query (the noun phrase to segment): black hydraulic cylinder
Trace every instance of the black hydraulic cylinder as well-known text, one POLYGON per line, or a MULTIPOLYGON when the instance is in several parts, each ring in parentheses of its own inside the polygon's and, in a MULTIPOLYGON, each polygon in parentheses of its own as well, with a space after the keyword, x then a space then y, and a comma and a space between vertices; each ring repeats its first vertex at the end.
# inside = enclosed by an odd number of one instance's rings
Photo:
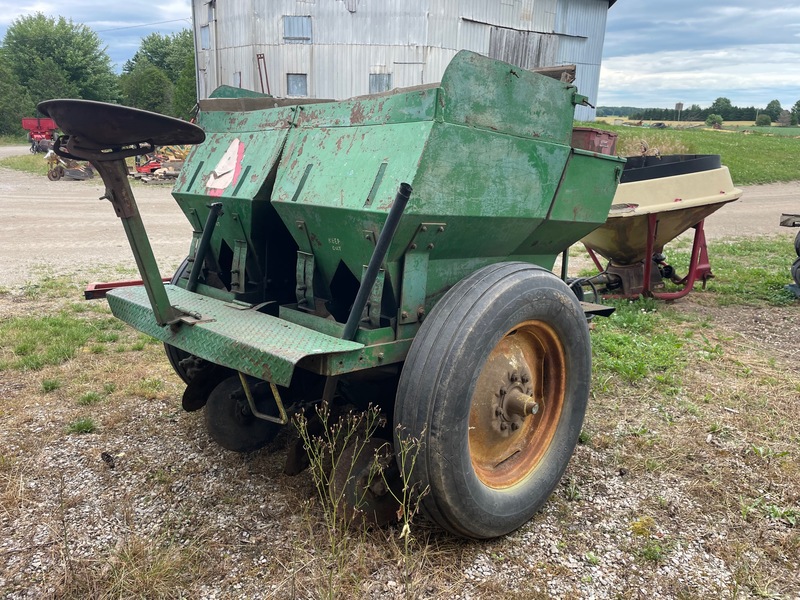
POLYGON ((365 274, 361 282, 342 335, 342 339, 351 340, 355 337, 361 317, 371 290, 374 284, 391 242, 395 234, 401 218, 411 194, 412 188, 410 184, 403 182, 400 186, 398 192, 388 213, 386 221, 379 235, 365 274))
POLYGON ((191 292, 195 291, 199 275, 205 260, 205 256, 209 248, 212 234, 219 216, 222 211, 222 203, 216 202, 207 206, 210 210, 204 228, 200 241, 197 247, 192 267, 186 289, 191 292))

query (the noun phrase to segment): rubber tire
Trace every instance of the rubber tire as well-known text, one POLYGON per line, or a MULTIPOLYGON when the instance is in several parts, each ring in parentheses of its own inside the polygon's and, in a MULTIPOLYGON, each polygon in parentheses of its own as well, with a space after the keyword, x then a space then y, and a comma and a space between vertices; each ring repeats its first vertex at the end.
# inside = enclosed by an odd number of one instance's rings
POLYGON ((205 409, 206 428, 211 438, 224 448, 240 453, 258 450, 270 442, 276 435, 280 428, 278 424, 255 417, 251 414, 245 415, 236 415, 240 403, 230 395, 234 394, 244 394, 238 375, 226 379, 216 386, 209 396, 205 409))
POLYGON ((795 283, 800 287, 800 257, 795 260, 791 267, 791 271, 792 277, 795 283))
POLYGON ((797 256, 800 257, 800 231, 798 231, 798 233, 795 238, 794 242, 794 246, 796 251, 797 256))
POLYGON ((578 439, 588 400, 591 372, 591 349, 587 321, 576 297, 566 284, 549 271, 527 263, 506 262, 484 267, 464 279, 446 293, 423 323, 413 342, 400 378, 395 408, 395 448, 401 447, 398 435, 411 436, 421 441, 420 454, 412 472, 405 476, 430 491, 421 501, 422 511, 432 520, 451 533, 468 538, 485 539, 507 534, 527 522, 543 505, 563 475, 578 439), (543 457, 519 483, 509 488, 495 489, 487 486, 477 477, 471 461, 468 442, 469 402, 483 364, 500 339, 518 325, 531 320, 543 321, 554 329, 563 348, 567 373, 564 402, 551 442, 543 457))

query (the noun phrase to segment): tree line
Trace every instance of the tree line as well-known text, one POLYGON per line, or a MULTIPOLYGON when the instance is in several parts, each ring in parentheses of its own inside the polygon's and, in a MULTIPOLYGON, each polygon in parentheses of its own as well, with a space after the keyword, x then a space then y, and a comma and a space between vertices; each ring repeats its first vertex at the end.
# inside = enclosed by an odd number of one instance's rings
POLYGON ((86 26, 61 17, 57 18, 39 13, 18 18, 8 29, 0 47, 0 134, 22 134, 21 121, 23 117, 37 116, 36 106, 40 101, 55 98, 75 98, 123 104, 187 119, 196 102, 196 87, 193 36, 188 29, 172 35, 151 34, 143 38, 135 55, 125 63, 120 76, 114 72, 111 60, 96 33, 86 26))
POLYGON ((776 123, 783 125, 797 125, 800 118, 800 99, 789 109, 784 109, 779 100, 772 100, 764 108, 734 106, 729 98, 719 97, 707 108, 702 108, 696 104, 686 107, 680 112, 674 109, 654 108, 618 107, 598 107, 596 116, 617 116, 626 117, 632 120, 665 121, 707 121, 710 117, 718 116, 724 121, 760 121, 767 124, 776 123), (769 117, 769 122, 764 121, 764 116, 769 117))

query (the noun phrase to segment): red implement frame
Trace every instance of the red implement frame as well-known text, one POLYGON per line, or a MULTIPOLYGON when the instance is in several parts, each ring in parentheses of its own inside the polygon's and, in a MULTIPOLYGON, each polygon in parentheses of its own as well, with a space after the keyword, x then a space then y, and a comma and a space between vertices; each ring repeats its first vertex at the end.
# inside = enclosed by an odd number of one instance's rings
MULTIPOLYGON (((652 297, 663 300, 672 300, 680 298, 688 294, 693 288, 695 283, 700 280, 704 289, 708 280, 713 278, 708 256, 707 245, 704 232, 704 220, 693 226, 695 231, 688 274, 676 283, 685 286, 681 289, 673 292, 654 292, 650 289, 653 264, 652 260, 645 259, 643 268, 642 295, 648 297, 652 297)), ((648 231, 646 253, 647 258, 653 256, 658 223, 658 215, 654 213, 648 216, 648 231)), ((587 246, 587 251, 600 273, 605 271, 596 254, 587 246)), ((628 297, 623 295, 612 295, 608 297, 628 297)))
MULTIPOLYGON (((84 291, 84 298, 88 300, 92 299, 105 298, 108 291, 110 291, 116 288, 143 285, 143 280, 129 280, 127 281, 122 281, 98 283, 89 284, 84 291)), ((170 278, 164 278, 162 282, 167 283, 171 282, 170 278)))
POLYGON ((28 131, 32 140, 40 141, 44 139, 53 139, 53 134, 57 128, 57 126, 54 120, 50 118, 43 118, 30 117, 22 119, 22 128, 28 131))

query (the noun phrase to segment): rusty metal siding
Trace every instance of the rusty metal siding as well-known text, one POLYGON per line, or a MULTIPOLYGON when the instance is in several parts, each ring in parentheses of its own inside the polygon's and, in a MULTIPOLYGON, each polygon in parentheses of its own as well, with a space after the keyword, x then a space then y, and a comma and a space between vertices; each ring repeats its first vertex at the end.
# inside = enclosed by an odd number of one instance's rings
MULTIPOLYGON (((576 67, 576 79, 575 84, 578 88, 579 92, 589 97, 589 101, 593 106, 597 105, 598 84, 600 72, 600 65, 586 64, 578 64, 576 67)), ((590 107, 577 106, 575 112, 575 118, 582 121, 589 121, 594 120, 596 110, 590 107)))
POLYGON ((526 69, 532 69, 538 67, 554 65, 557 59, 559 44, 559 37, 555 35, 542 34, 533 32, 521 31, 496 26, 491 28, 489 49, 488 56, 514 64, 526 69))
MULTIPOLYGON (((549 32, 553 30, 556 9, 559 3, 566 0, 496 0, 490 3, 483 0, 474 0, 459 2, 449 0, 461 10, 459 16, 466 19, 503 27, 529 31, 549 32)), ((458 14, 455 11, 449 14, 458 14)))
MULTIPOLYGON (((599 87, 600 68, 607 16, 607 3, 592 0, 571 0, 560 5, 555 29, 562 37, 556 64, 576 64, 576 84, 581 94, 588 96, 590 104, 596 105, 599 87)), ((582 120, 594 120, 595 110, 589 107, 576 107, 576 118, 582 120)))
POLYGON ((447 47, 454 49, 456 48, 469 50, 483 54, 488 55, 489 51, 492 26, 487 24, 462 19, 459 21, 458 40, 456 44, 447 47))
POLYGON ((392 85, 398 87, 437 82, 457 49, 468 49, 529 67, 576 63, 583 93, 596 98, 599 68, 608 2, 595 0, 386 0, 379 3, 360 0, 218 0, 209 22, 208 0, 192 0, 196 41, 203 25, 210 26, 211 50, 198 50, 198 69, 204 75, 203 93, 207 95, 217 86, 241 81, 241 87, 261 92, 257 54, 263 53, 270 90, 275 95, 286 95, 286 73, 307 73, 309 96, 339 99, 369 93, 369 74, 391 74, 392 85), (310 16, 311 43, 287 43, 283 36, 305 37, 308 22, 294 21, 285 29, 284 16, 310 16))

